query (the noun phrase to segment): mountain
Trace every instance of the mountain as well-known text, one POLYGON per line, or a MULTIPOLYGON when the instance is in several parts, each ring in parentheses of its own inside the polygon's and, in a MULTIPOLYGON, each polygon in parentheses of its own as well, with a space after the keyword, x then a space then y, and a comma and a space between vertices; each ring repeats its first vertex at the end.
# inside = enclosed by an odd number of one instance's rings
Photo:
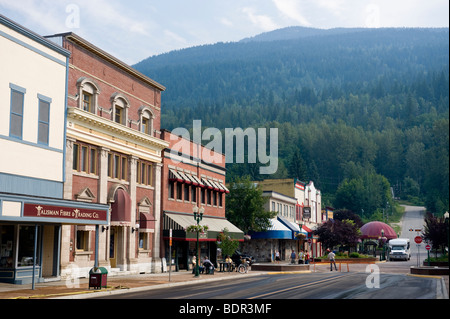
MULTIPOLYGON (((206 45, 175 51, 145 59, 133 67, 167 87, 163 95, 162 127, 169 129, 180 127, 192 128, 192 120, 201 120, 204 127, 229 128, 265 127, 278 128, 279 138, 279 163, 277 173, 271 177, 283 178, 295 176, 303 180, 313 180, 325 196, 323 204, 334 205, 336 191, 344 182, 357 179, 376 180, 372 174, 384 176, 396 192, 396 196, 424 200, 429 211, 442 212, 449 207, 449 28, 321 29, 291 27, 266 33, 237 42, 206 45)), ((258 164, 228 164, 227 180, 242 175, 249 175, 255 180, 269 177, 258 174, 258 164)), ((345 185, 363 185, 356 182, 345 185)))
POLYGON ((448 29, 335 29, 325 30, 306 28, 287 28, 268 33, 240 42, 205 45, 171 52, 149 58, 135 65, 136 69, 162 83, 168 88, 164 95, 165 107, 172 108, 198 105, 199 102, 210 104, 242 100, 257 96, 263 91, 272 92, 276 96, 291 95, 305 87, 318 91, 339 88, 348 91, 363 88, 382 79, 384 85, 390 87, 396 82, 405 79, 409 81, 417 75, 432 71, 440 71, 443 65, 448 65, 448 29))
POLYGON ((293 26, 259 34, 253 37, 243 39, 239 42, 262 42, 271 41, 294 40, 309 37, 317 36, 330 35, 339 35, 349 33, 368 31, 364 28, 344 28, 322 29, 313 28, 296 26, 293 26))

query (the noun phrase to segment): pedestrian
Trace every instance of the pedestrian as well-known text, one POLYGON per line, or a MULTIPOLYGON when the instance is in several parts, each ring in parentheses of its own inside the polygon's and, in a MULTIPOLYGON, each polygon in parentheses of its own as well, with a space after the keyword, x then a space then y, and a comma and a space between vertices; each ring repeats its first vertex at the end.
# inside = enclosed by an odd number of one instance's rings
POLYGON ((295 264, 296 256, 295 252, 296 251, 292 250, 291 257, 291 263, 294 264, 295 264))
POLYGON ((197 265, 196 264, 196 256, 193 256, 192 261, 192 271, 193 275, 195 273, 195 269, 197 265))
POLYGON ((305 252, 305 264, 309 264, 309 254, 307 249, 305 252))
POLYGON ((298 257, 299 257, 298 263, 301 264, 305 263, 304 262, 304 255, 303 250, 300 250, 298 257))
POLYGON ((331 272, 333 267, 333 263, 336 271, 337 271, 337 269, 335 261, 335 254, 334 252, 329 250, 330 249, 327 249, 328 255, 328 259, 330 263, 330 270, 331 272))
POLYGON ((280 261, 280 255, 278 250, 276 250, 275 253, 275 257, 276 263, 278 263, 279 265, 280 261))

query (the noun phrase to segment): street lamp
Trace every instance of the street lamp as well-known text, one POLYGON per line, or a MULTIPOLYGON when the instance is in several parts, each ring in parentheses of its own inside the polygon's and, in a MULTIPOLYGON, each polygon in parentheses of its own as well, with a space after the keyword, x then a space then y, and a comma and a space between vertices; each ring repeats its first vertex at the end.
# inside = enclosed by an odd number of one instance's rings
POLYGON ((386 259, 385 254, 385 243, 387 239, 384 235, 385 235, 384 229, 381 229, 381 236, 380 240, 382 241, 383 247, 383 251, 381 255, 380 256, 380 261, 384 260, 386 259))
POLYGON ((445 221, 445 225, 447 234, 447 252, 449 263, 450 261, 450 248, 449 231, 449 213, 447 210, 444 214, 445 221))
POLYGON ((200 260, 199 251, 199 230, 198 228, 199 224, 202 219, 204 211, 204 209, 203 207, 199 208, 198 207, 194 205, 193 208, 194 220, 196 221, 197 225, 197 254, 195 270, 195 277, 198 277, 199 275, 199 258, 200 260))

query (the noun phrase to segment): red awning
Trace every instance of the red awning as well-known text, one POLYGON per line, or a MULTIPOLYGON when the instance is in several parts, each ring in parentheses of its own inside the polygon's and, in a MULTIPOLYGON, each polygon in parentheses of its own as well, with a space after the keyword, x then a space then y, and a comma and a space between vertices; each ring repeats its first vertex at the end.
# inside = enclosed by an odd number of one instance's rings
POLYGON ((155 227, 155 219, 153 215, 149 213, 145 213, 141 212, 140 215, 139 225, 140 225, 139 229, 154 229, 155 227))
POLYGON ((114 202, 111 206, 111 222, 117 222, 121 225, 127 225, 131 224, 131 200, 130 196, 124 189, 118 188, 114 196, 114 202))

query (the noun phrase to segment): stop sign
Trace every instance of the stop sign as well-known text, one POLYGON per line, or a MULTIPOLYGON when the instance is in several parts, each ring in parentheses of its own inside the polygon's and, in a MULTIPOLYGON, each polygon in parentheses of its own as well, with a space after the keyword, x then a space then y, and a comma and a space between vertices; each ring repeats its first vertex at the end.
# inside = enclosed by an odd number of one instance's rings
POLYGON ((428 249, 428 251, 431 250, 431 247, 428 243, 425 247, 427 251, 428 249))
POLYGON ((414 241, 418 244, 420 244, 422 241, 422 237, 420 236, 416 236, 414 239, 414 241))

